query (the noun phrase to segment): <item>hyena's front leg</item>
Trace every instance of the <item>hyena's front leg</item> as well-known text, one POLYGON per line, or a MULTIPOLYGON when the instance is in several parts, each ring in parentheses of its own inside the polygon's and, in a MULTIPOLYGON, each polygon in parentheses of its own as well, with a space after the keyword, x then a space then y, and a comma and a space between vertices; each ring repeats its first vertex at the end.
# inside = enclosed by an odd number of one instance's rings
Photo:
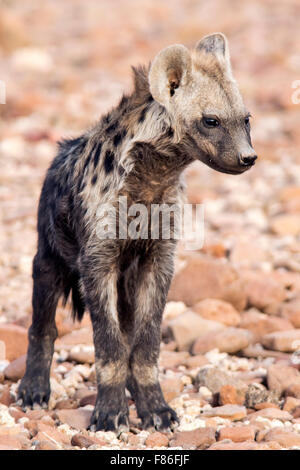
POLYGON ((154 248, 145 262, 141 265, 139 280, 137 284, 135 317, 136 325, 135 337, 130 356, 130 372, 128 377, 127 386, 135 401, 138 414, 141 419, 144 428, 154 427, 160 430, 171 429, 178 420, 175 412, 165 402, 158 379, 158 361, 161 337, 160 328, 162 315, 173 272, 173 246, 160 242, 163 246, 154 248))
POLYGON ((24 407, 44 404, 48 402, 50 394, 50 368, 52 360, 54 348, 54 342, 57 336, 57 331, 55 323, 55 314, 57 303, 63 289, 62 277, 59 271, 59 267, 53 256, 45 257, 38 253, 35 257, 33 264, 33 313, 32 324, 29 330, 29 345, 27 354, 26 371, 18 390, 18 398, 21 400, 24 407))
POLYGON ((127 343, 120 330, 117 306, 117 269, 111 256, 103 251, 103 256, 95 258, 95 256, 83 257, 81 265, 82 278, 86 304, 90 311, 93 328, 95 351, 95 361, 97 384, 97 398, 90 425, 92 429, 110 431, 116 431, 128 427, 128 406, 125 394, 125 388, 128 366, 128 360, 129 352, 127 343))

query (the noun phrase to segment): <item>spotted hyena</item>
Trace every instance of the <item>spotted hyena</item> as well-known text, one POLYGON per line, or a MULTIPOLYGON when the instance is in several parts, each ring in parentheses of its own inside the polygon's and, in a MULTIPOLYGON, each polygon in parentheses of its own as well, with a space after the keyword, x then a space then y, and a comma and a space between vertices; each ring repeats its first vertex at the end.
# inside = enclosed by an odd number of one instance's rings
POLYGON ((38 217, 38 248, 33 264, 33 318, 29 333, 29 343, 26 372, 19 388, 19 397, 25 406, 47 403, 50 395, 49 373, 57 331, 55 323, 55 312, 59 298, 72 296, 73 318, 81 319, 86 309, 90 312, 93 327, 98 394, 91 424, 98 430, 116 430, 128 425, 128 408, 125 389, 129 390, 135 402, 143 427, 171 428, 177 420, 175 412, 166 404, 159 384, 157 363, 160 345, 160 324, 173 272, 173 262, 176 239, 101 239, 97 234, 97 212, 100 204, 109 203, 114 205, 120 196, 127 197, 128 205, 138 203, 149 207, 153 204, 175 204, 181 202, 183 191, 182 172, 192 161, 199 160, 218 171, 230 174, 240 174, 251 168, 256 158, 250 139, 249 113, 244 105, 231 71, 227 41, 223 34, 217 33, 203 38, 191 52, 181 44, 168 47, 158 54, 149 68, 134 68, 134 91, 121 99, 120 103, 91 129, 79 137, 61 142, 58 153, 47 172, 40 198, 38 217))

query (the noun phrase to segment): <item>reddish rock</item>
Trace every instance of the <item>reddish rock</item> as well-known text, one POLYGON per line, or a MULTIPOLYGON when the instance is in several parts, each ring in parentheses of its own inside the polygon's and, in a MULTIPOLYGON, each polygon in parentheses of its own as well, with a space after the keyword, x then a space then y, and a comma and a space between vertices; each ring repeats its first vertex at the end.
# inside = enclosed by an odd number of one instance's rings
POLYGON ((207 319, 221 323, 227 326, 237 326, 241 320, 239 312, 229 303, 221 300, 213 299, 206 299, 199 302, 193 306, 193 311, 197 313, 202 317, 207 319))
MULTIPOLYGON (((47 440, 38 440, 35 446, 35 449, 38 450, 47 450, 45 451, 60 450, 61 448, 61 446, 52 442, 53 441, 47 440)), ((42 438, 42 432, 39 437, 42 438)))
POLYGON ((77 446, 81 448, 88 448, 93 445, 97 445, 102 446, 107 445, 107 443, 103 438, 103 440, 90 436, 85 435, 80 433, 79 433, 72 436, 71 443, 73 446, 77 446))
POLYGON ((213 331, 204 335, 200 336, 195 342, 192 348, 193 354, 203 354, 213 349, 218 348, 220 352, 225 352, 233 354, 245 348, 252 342, 253 338, 251 331, 239 328, 229 327, 224 330, 220 331, 213 331))
POLYGON ((286 396, 289 396, 294 397, 300 399, 300 378, 298 377, 296 381, 288 386, 285 391, 286 396))
POLYGON ((218 439, 218 441, 221 441, 225 439, 229 439, 234 442, 254 441, 255 437, 255 429, 253 426, 247 425, 249 426, 241 426, 231 427, 227 426, 220 429, 218 439))
POLYGON ((261 313, 255 309, 248 310, 250 311, 242 313, 241 318, 240 327, 249 330, 253 333, 255 343, 256 342, 260 342, 261 338, 265 335, 277 331, 282 331, 289 330, 293 328, 293 326, 291 322, 284 318, 276 317, 261 313))
POLYGON ((24 450, 29 448, 31 444, 29 440, 22 434, 18 434, 14 435, 0 435, 0 450, 24 450))
POLYGON ((27 352, 28 341, 27 336, 27 330, 18 325, 8 324, 0 324, 0 341, 3 341, 5 343, 6 351, 6 360, 13 361, 27 352))
POLYGON ((91 417, 92 411, 84 408, 79 408, 75 410, 60 410, 56 411, 56 415, 61 423, 66 424, 76 429, 85 430, 89 426, 91 417))
POLYGON ((167 378, 161 381, 160 384, 166 401, 169 402, 173 400, 175 398, 179 396, 182 391, 184 387, 183 383, 179 378, 173 377, 175 378, 167 378))
POLYGON ((284 411, 290 412, 292 413, 296 408, 300 406, 300 399, 296 399, 298 398, 288 396, 287 398, 286 396, 285 402, 283 408, 284 411))
POLYGON ((9 414, 14 418, 16 422, 20 419, 26 417, 26 414, 20 409, 16 407, 10 407, 9 410, 9 414))
POLYGON ((290 330, 284 331, 279 331, 265 335, 261 341, 264 346, 269 349, 285 352, 293 352, 299 349, 300 341, 300 329, 294 329, 290 330))
POLYGON ((267 313, 276 313, 279 309, 280 304, 285 300, 287 295, 286 291, 280 282, 270 277, 268 273, 263 273, 256 271, 247 270, 241 274, 246 295, 247 300, 249 305, 267 313))
POLYGON ((86 406, 87 405, 92 405, 94 406, 96 402, 97 394, 98 393, 93 392, 89 392, 89 393, 80 399, 79 406, 82 407, 86 406))
POLYGON ((55 350, 58 351, 62 349, 69 351, 76 345, 93 345, 93 335, 91 327, 86 327, 76 330, 75 330, 68 334, 58 339, 55 343, 55 350))
POLYGON ((10 404, 14 403, 14 400, 10 392, 10 389, 8 385, 5 385, 0 396, 0 403, 8 407, 10 404))
POLYGON ((190 357, 189 353, 185 351, 178 352, 172 351, 161 351, 159 362, 160 366, 164 368, 172 368, 185 364, 186 359, 190 357))
POLYGON ((243 309, 246 304, 246 300, 242 284, 237 273, 229 264, 213 258, 195 255, 188 260, 186 266, 175 275, 169 294, 169 300, 182 301, 188 306, 194 305, 201 300, 208 298, 224 300, 230 303, 239 311, 243 309))
POLYGON ((190 431, 176 432, 170 444, 172 448, 173 447, 181 447, 184 449, 205 449, 212 445, 215 441, 215 429, 208 427, 204 428, 200 428, 190 431))
POLYGON ((272 390, 276 390, 280 393, 283 393, 289 386, 294 384, 296 381, 300 382, 300 374, 298 370, 292 367, 287 366, 285 363, 280 363, 270 365, 267 374, 267 378, 268 388, 272 390))
POLYGON ((221 387, 219 394, 219 401, 220 405, 233 404, 243 405, 245 400, 245 390, 238 389, 232 385, 225 385, 221 387))
POLYGON ((13 361, 5 368, 4 373, 6 378, 10 380, 15 382, 22 378, 25 373, 26 365, 26 359, 27 355, 26 354, 18 358, 13 361))
POLYGON ((258 403, 254 405, 255 410, 259 411, 260 410, 268 408, 275 408, 279 409, 278 405, 274 404, 276 403, 268 402, 261 402, 263 403, 258 403))
POLYGON ((274 441, 278 442, 279 445, 285 448, 289 448, 295 446, 300 447, 300 434, 284 429, 281 427, 277 427, 279 428, 274 428, 268 431, 265 435, 263 440, 266 441, 274 441))
POLYGON ((300 299, 299 297, 283 304, 280 310, 280 312, 281 316, 289 320, 295 328, 300 328, 300 299))
POLYGON ((184 365, 190 369, 201 367, 202 367, 208 364, 209 362, 207 358, 203 355, 197 355, 195 356, 190 356, 184 361, 184 365))
POLYGON ((203 416, 215 417, 219 417, 231 420, 232 421, 238 421, 246 417, 247 415, 247 411, 245 407, 243 406, 235 405, 227 404, 229 405, 225 405, 216 407, 206 410, 203 412, 203 416))
POLYGON ((291 414, 286 411, 274 408, 267 408, 260 410, 253 413, 249 416, 249 419, 252 424, 259 417, 267 418, 268 419, 272 420, 274 419, 282 421, 289 421, 294 418, 291 414))
POLYGON ((225 328, 223 324, 202 318, 201 316, 191 311, 187 311, 179 316, 173 320, 169 322, 168 326, 172 333, 172 335, 176 342, 180 350, 185 350, 189 349, 193 342, 199 337, 203 337, 209 332, 215 332, 221 330, 225 328))
POLYGON ((145 444, 146 446, 151 448, 156 447, 168 447, 169 441, 168 437, 166 435, 159 432, 155 432, 151 434, 150 434, 148 438, 146 439, 145 444))
POLYGON ((272 441, 273 442, 263 443, 257 443, 253 441, 247 441, 239 443, 233 442, 226 439, 226 440, 221 441, 214 444, 210 447, 209 446, 208 450, 261 450, 280 450, 281 446, 276 442, 272 441))

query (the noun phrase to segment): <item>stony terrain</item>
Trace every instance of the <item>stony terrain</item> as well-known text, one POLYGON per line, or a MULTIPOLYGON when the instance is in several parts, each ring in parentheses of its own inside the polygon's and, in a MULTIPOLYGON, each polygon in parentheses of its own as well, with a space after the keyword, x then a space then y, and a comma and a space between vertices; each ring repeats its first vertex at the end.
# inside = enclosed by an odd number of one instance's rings
POLYGON ((96 2, 45 0, 42 9, 36 1, 19 2, 11 0, 3 3, 0 19, 0 79, 7 84, 7 104, 0 106, 0 399, 0 449, 142 449, 157 448, 263 450, 300 449, 300 106, 292 103, 293 82, 300 79, 299 1, 255 0, 251 2, 175 0, 170 4, 156 0, 115 0, 113 10, 109 1, 96 2), (123 90, 130 87, 129 65, 149 61, 158 50, 168 44, 180 42, 190 46, 203 35, 216 30, 223 30, 229 37, 234 70, 247 104, 252 113, 253 142, 260 159, 252 171, 239 177, 219 174, 198 163, 190 167, 186 174, 189 202, 205 204, 205 241, 202 250, 186 251, 183 243, 179 245, 174 279, 164 314, 160 363, 160 380, 167 400, 180 416, 180 426, 172 433, 142 431, 129 395, 131 431, 120 434, 86 431, 96 394, 91 326, 87 314, 81 324, 72 324, 69 309, 59 307, 57 315, 59 338, 56 343, 51 378, 52 393, 48 410, 23 411, 16 402, 16 389, 24 371, 28 327, 31 313, 31 264, 36 242, 36 208, 44 173, 55 153, 56 141, 64 135, 76 135, 118 100, 123 90))

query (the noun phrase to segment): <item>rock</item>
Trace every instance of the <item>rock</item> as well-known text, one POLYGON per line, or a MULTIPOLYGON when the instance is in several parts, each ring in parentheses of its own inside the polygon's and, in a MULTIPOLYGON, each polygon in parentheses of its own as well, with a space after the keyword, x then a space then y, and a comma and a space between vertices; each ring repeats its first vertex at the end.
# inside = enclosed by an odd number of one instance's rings
POLYGON ((146 439, 145 444, 146 446, 151 448, 158 447, 168 447, 169 441, 168 437, 166 435, 159 432, 155 432, 151 434, 150 434, 148 438, 146 439))
POLYGON ((200 336, 195 342, 192 348, 193 354, 203 354, 213 349, 217 348, 221 352, 226 352, 232 354, 236 353, 241 350, 245 348, 252 342, 253 338, 251 331, 239 328, 229 327, 224 330, 220 331, 213 331, 204 335, 200 336))
MULTIPOLYGON (((48 440, 38 440, 35 447, 35 450, 47 450, 45 451, 58 450, 62 447, 48 440)), ((40 438, 42 438, 42 434, 41 432, 40 438)))
POLYGON ((199 302, 193 306, 193 311, 199 314, 203 318, 221 323, 227 326, 237 326, 240 321, 240 315, 238 311, 229 303, 221 300, 213 299, 206 299, 199 302))
POLYGON ((231 385, 240 390, 244 390, 248 387, 242 382, 235 377, 224 371, 215 367, 208 367, 200 370, 197 375, 195 379, 195 386, 199 388, 203 386, 208 388, 213 394, 219 393, 223 386, 231 385))
POLYGON ((230 450, 228 451, 235 450, 280 450, 281 448, 278 443, 274 441, 266 443, 257 443, 252 441, 248 441, 237 443, 230 441, 228 439, 221 441, 214 444, 206 450, 230 450))
POLYGON ((249 426, 241 426, 231 427, 227 426, 220 429, 218 439, 218 441, 221 441, 225 439, 229 439, 234 442, 254 441, 255 437, 255 429, 253 426, 247 425, 249 426))
POLYGON ((197 314, 191 311, 187 311, 187 312, 179 316, 173 320, 169 323, 169 327, 175 340, 178 345, 179 350, 184 350, 188 349, 197 338, 205 335, 205 333, 212 331, 214 332, 219 330, 224 329, 224 325, 220 323, 205 319, 202 318, 197 314))
POLYGON ((297 298, 285 303, 281 306, 280 312, 281 316, 289 320, 295 328, 300 328, 300 298, 297 298))
POLYGON ((249 385, 245 394, 245 406, 248 408, 254 408, 259 404, 269 402, 267 403, 272 403, 278 405, 280 400, 280 392, 277 390, 273 390, 269 391, 258 385, 254 383, 249 385))
POLYGON ((161 351, 160 357, 159 360, 159 365, 164 368, 174 368, 180 365, 186 364, 185 363, 185 362, 190 356, 188 352, 186 351, 177 352, 173 351, 161 351))
POLYGON ((245 407, 244 406, 227 404, 229 405, 225 405, 216 407, 206 410, 203 412, 203 416, 215 417, 219 417, 233 421, 238 421, 246 417, 247 415, 247 411, 245 407))
POLYGON ((299 349, 300 343, 300 329, 292 329, 294 330, 279 331, 265 335, 261 341, 264 346, 269 349, 285 352, 293 352, 299 349))
POLYGON ((275 408, 279 409, 279 406, 273 403, 269 402, 261 402, 254 405, 254 409, 258 411, 263 409, 270 408, 275 408))
POLYGON ((18 358, 13 361, 5 368, 4 373, 6 378, 12 381, 16 382, 20 379, 22 378, 25 373, 26 365, 26 359, 27 355, 26 354, 18 358))
POLYGON ((300 398, 300 381, 299 376, 296 381, 295 379, 295 382, 291 384, 286 388, 285 393, 288 397, 289 396, 297 398, 300 398))
POLYGON ((251 423, 255 422, 257 418, 262 417, 262 418, 266 418, 270 420, 279 420, 285 422, 285 421, 289 421, 293 419, 292 415, 286 411, 281 410, 276 408, 267 408, 254 412, 248 416, 251 423))
POLYGON ((266 434, 263 439, 265 441, 274 441, 278 442, 279 445, 285 448, 289 448, 295 446, 296 446, 300 447, 300 434, 293 432, 290 431, 281 427, 280 427, 269 430, 266 434))
POLYGON ((78 363, 84 363, 93 364, 95 361, 95 355, 94 346, 90 345, 87 345, 83 346, 77 346, 73 347, 69 353, 68 358, 69 360, 74 361, 78 363))
POLYGON ((170 444, 172 448, 173 447, 181 447, 184 449, 205 449, 212 445, 216 441, 215 436, 215 430, 209 426, 204 428, 198 428, 194 430, 190 431, 176 432, 170 444))
POLYGON ((163 392, 165 400, 169 403, 171 401, 175 398, 179 396, 182 391, 184 387, 184 385, 182 381, 178 378, 174 377, 175 378, 167 378, 163 380, 160 382, 161 388, 163 392))
POLYGON ((85 405, 90 405, 94 406, 96 402, 97 394, 98 393, 93 392, 89 392, 88 394, 80 399, 79 406, 82 407, 87 406, 85 405))
POLYGON ((195 356, 190 356, 184 361, 184 365, 190 369, 192 369, 202 367, 208 364, 209 362, 207 358, 203 355, 197 355, 195 356))
POLYGON ((41 442, 50 442, 51 444, 55 444, 58 448, 62 448, 63 445, 70 445, 70 436, 65 433, 61 432, 52 426, 50 426, 41 422, 36 423, 38 433, 34 437, 34 442, 40 443, 41 442))
POLYGON ((245 391, 240 390, 235 387, 232 385, 225 385, 221 387, 219 394, 219 403, 220 405, 233 404, 243 405, 245 400, 245 391))
POLYGON ((8 385, 4 386, 4 387, 0 396, 0 404, 2 404, 8 407, 10 404, 14 403, 14 400, 10 392, 10 388, 8 385))
POLYGON ((243 287, 236 271, 228 264, 218 259, 214 259, 208 256, 200 256, 193 255, 193 258, 188 260, 186 266, 181 269, 174 277, 169 293, 169 300, 178 301, 182 301, 188 306, 194 305, 201 300, 208 298, 220 299, 228 302, 234 306, 239 311, 245 307, 246 303, 246 299, 243 291, 243 287))
POLYGON ((300 399, 288 396, 287 398, 286 396, 285 402, 283 408, 284 411, 291 412, 291 413, 298 407, 300 407, 300 399))
POLYGON ((282 394, 289 386, 294 384, 296 381, 300 382, 300 373, 296 368, 287 366, 284 362, 282 365, 280 362, 269 366, 267 374, 267 378, 268 388, 271 390, 275 390, 282 394))
POLYGON ((93 445, 97 445, 102 446, 107 445, 107 443, 104 439, 102 440, 91 436, 87 436, 83 434, 79 433, 72 436, 71 443, 74 447, 75 446, 82 448, 88 448, 93 445))
POLYGON ((84 408, 78 408, 77 410, 73 409, 61 410, 56 411, 56 415, 61 423, 66 424, 76 429, 85 430, 89 426, 92 413, 92 411, 84 408))
POLYGON ((17 434, 15 435, 1 435, 0 438, 0 450, 17 450, 28 449, 30 446, 30 441, 22 434, 17 434))
POLYGON ((182 302, 167 302, 163 314, 163 320, 168 321, 169 321, 175 318, 184 313, 187 309, 186 305, 182 302))
POLYGON ((292 329, 293 327, 292 323, 288 319, 268 315, 260 313, 257 309, 252 309, 248 311, 241 314, 241 318, 240 327, 251 331, 254 337, 254 342, 260 342, 262 337, 267 334, 277 331, 283 331, 292 329))
POLYGON ((0 324, 0 341, 4 341, 6 348, 6 358, 8 361, 12 361, 23 355, 27 352, 28 341, 27 336, 27 330, 19 326, 11 324, 0 324))
POLYGON ((2 361, 6 359, 6 347, 4 341, 0 341, 0 361, 2 361))
POLYGON ((300 219, 298 214, 283 214, 272 218, 270 226, 271 230, 277 235, 282 236, 290 235, 297 236, 300 232, 300 219))
POLYGON ((286 291, 280 282, 269 276, 269 274, 262 273, 258 271, 252 271, 248 270, 241 273, 241 278, 243 282, 244 290, 249 307, 254 307, 261 311, 268 313, 278 313, 281 303, 286 299, 287 295, 286 291))
POLYGON ((57 351, 64 350, 68 351, 72 350, 74 346, 83 345, 93 345, 93 335, 91 327, 86 327, 76 330, 75 330, 68 334, 59 338, 55 343, 55 350, 57 351))

